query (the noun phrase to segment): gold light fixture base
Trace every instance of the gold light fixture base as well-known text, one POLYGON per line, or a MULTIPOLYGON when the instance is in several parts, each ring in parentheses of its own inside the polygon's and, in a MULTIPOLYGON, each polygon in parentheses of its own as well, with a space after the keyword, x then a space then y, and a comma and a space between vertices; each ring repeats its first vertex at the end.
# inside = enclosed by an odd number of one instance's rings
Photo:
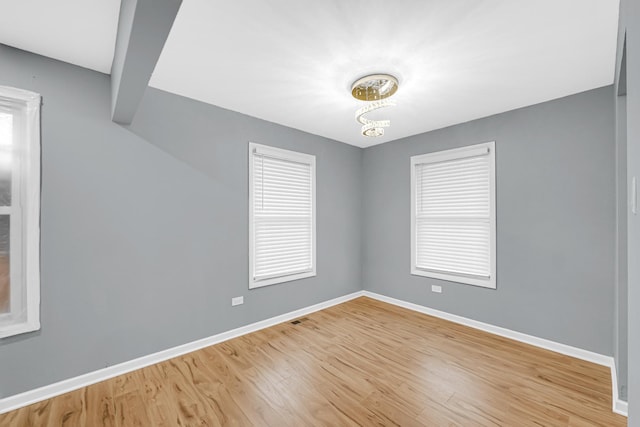
POLYGON ((365 76, 353 82, 351 92, 353 97, 362 101, 375 101, 387 98, 395 94, 398 88, 398 81, 396 77, 388 74, 374 74, 372 75, 365 76))

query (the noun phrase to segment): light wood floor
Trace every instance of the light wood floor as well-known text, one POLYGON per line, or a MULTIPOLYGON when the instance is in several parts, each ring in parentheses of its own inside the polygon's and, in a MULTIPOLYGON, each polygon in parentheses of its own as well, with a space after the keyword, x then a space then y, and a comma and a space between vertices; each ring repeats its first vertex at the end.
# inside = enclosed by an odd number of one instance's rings
POLYGON ((626 419, 611 412, 610 374, 607 368, 564 356, 366 298, 360 298, 310 315, 299 324, 284 323, 5 414, 0 416, 0 426, 212 426, 220 425, 291 426, 321 425, 338 426, 364 425, 441 426, 625 426, 626 419))

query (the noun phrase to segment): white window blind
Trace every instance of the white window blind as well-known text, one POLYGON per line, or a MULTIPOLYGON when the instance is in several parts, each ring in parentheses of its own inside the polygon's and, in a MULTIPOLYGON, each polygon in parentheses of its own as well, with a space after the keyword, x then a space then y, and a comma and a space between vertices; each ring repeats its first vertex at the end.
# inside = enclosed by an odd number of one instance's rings
POLYGON ((430 277, 495 288, 495 233, 494 172, 494 143, 487 143, 464 148, 412 157, 412 273, 430 277))
POLYGON ((250 225, 251 267, 250 288, 268 285, 315 275, 315 156, 303 154, 252 143, 250 147, 250 225))

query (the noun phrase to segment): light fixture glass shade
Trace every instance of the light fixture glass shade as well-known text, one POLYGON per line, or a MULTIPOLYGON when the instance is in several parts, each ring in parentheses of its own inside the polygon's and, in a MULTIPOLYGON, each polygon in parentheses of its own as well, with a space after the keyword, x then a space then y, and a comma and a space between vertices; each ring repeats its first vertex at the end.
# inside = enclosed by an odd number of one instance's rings
POLYGON ((352 96, 358 100, 368 102, 364 106, 358 109, 355 114, 356 120, 362 124, 361 132, 363 136, 372 137, 378 137, 384 135, 384 128, 390 126, 390 120, 372 120, 364 117, 364 115, 378 109, 396 105, 395 102, 386 99, 395 94, 398 88, 398 80, 393 76, 386 74, 375 74, 360 78, 353 83, 352 88, 352 96))
POLYGON ((384 128, 390 126, 390 120, 372 120, 364 117, 364 115, 378 109, 390 106, 396 106, 395 102, 390 100, 380 100, 371 102, 362 107, 355 112, 356 120, 363 125, 361 131, 364 136, 375 137, 384 135, 384 128))

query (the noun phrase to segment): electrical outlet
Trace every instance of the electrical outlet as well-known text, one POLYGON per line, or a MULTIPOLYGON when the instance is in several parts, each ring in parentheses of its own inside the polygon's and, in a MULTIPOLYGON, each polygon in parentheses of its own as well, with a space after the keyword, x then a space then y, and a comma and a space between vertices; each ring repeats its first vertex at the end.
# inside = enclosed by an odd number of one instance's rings
POLYGON ((433 285, 431 286, 432 292, 438 293, 442 293, 442 287, 438 285, 433 285))
POLYGON ((232 306, 235 306, 243 304, 244 302, 243 296, 238 296, 240 297, 236 297, 232 298, 232 306))

